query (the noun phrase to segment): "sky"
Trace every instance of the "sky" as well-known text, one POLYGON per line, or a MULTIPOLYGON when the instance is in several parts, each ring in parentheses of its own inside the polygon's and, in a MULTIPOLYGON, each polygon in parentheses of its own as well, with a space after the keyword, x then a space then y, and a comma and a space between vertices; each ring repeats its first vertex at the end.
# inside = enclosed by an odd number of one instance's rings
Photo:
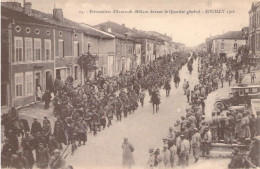
MULTIPOLYGON (((62 8, 64 17, 80 23, 85 23, 91 25, 96 25, 103 22, 112 21, 120 24, 124 23, 126 27, 147 31, 155 31, 172 36, 173 41, 183 43, 187 46, 193 47, 204 42, 207 37, 222 34, 229 31, 240 31, 244 26, 248 26, 249 22, 249 16, 248 12, 250 9, 253 1, 254 2, 258 0, 25 0, 32 3, 32 8, 38 10, 49 13, 52 13, 55 4, 56 8, 62 8), (103 13, 90 13, 89 10, 103 11, 101 10, 111 11, 115 10, 126 11, 132 10, 133 11, 138 10, 149 11, 149 14, 139 13, 123 14, 109 13, 111 14, 103 13), (224 13, 206 13, 206 10, 225 10, 224 13), (161 10, 169 12, 167 13, 150 13, 151 10, 157 11, 161 10), (186 12, 184 13, 176 13, 170 14, 170 10, 177 11, 181 10, 186 12), (186 14, 190 10, 200 10, 200 13, 196 13, 186 14)), ((8 0, 10 1, 23 2, 23 0, 8 0)))

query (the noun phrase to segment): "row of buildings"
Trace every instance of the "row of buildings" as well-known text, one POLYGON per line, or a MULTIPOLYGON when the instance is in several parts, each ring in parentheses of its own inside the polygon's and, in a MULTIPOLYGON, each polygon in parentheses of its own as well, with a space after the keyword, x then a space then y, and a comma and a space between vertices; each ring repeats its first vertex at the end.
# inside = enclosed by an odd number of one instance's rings
POLYGON ((185 49, 183 44, 173 42, 171 37, 157 32, 146 32, 134 29, 127 28, 124 24, 121 25, 110 21, 94 26, 86 24, 74 22, 63 17, 63 13, 62 9, 54 8, 52 14, 46 13, 32 9, 32 5, 29 1, 23 4, 16 2, 2 2, 1 5, 1 66, 1 106, 2 110, 7 110, 12 106, 21 106, 29 104, 35 101, 36 89, 39 85, 44 92, 50 78, 54 79, 59 76, 63 81, 69 76, 73 77, 76 83, 83 84, 85 79, 82 69, 78 65, 78 59, 81 55, 89 52, 97 58, 97 65, 98 69, 93 76, 99 71, 105 76, 117 76, 120 72, 129 70, 141 64, 146 64, 160 57, 171 55, 175 52, 181 52, 185 49))
POLYGON ((252 4, 251 8, 249 11, 249 26, 243 27, 242 30, 236 31, 230 31, 221 35, 216 36, 207 38, 205 43, 201 44, 198 46, 199 50, 205 52, 219 55, 220 56, 230 58, 230 57, 234 58, 237 54, 240 47, 244 47, 249 49, 249 53, 247 57, 255 59, 255 60, 260 58, 260 1, 253 3, 252 4))

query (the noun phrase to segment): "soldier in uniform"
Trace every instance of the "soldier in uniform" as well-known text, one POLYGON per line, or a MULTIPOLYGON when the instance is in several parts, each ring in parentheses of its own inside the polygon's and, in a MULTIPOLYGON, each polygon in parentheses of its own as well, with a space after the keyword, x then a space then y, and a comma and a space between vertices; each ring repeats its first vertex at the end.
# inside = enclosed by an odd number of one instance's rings
POLYGON ((218 138, 217 131, 218 127, 218 123, 217 119, 216 114, 215 112, 212 112, 212 117, 210 121, 210 129, 212 133, 212 142, 217 142, 218 138))
POLYGON ((49 153, 46 147, 45 149, 43 143, 39 143, 39 149, 36 150, 36 164, 38 168, 43 169, 47 169, 48 167, 48 162, 50 158, 49 153))
POLYGON ((194 128, 193 131, 194 131, 194 135, 192 137, 191 142, 191 146, 193 150, 193 154, 195 161, 195 163, 197 163, 200 155, 200 151, 201 139, 201 135, 199 133, 197 128, 194 128))
POLYGON ((13 148, 14 148, 10 143, 8 137, 7 139, 6 137, 5 142, 2 148, 1 157, 1 166, 4 168, 10 167, 11 163, 11 158, 13 153, 14 155, 15 151, 13 148))
POLYGON ((231 143, 232 145, 233 139, 233 133, 232 131, 234 127, 234 117, 230 115, 230 112, 227 112, 226 115, 227 116, 225 120, 224 136, 226 144, 227 143, 231 143))
POLYGON ((57 116, 57 119, 54 125, 54 134, 53 132, 54 137, 58 140, 57 141, 60 145, 60 147, 62 147, 62 143, 66 144, 64 145, 68 144, 66 142, 66 138, 64 128, 63 121, 59 118, 61 117, 57 116))
POLYGON ((209 127, 206 127, 205 130, 205 132, 202 136, 202 143, 201 141, 202 145, 201 144, 202 148, 202 156, 207 158, 209 156, 209 152, 212 140, 212 135, 210 129, 209 131, 209 127))
POLYGON ((153 169, 155 165, 155 156, 154 149, 150 148, 152 149, 149 149, 149 154, 150 154, 148 162, 148 165, 150 169, 153 169))
POLYGON ((123 108, 122 102, 120 98, 121 97, 117 97, 116 101, 115 102, 115 107, 116 111, 115 109, 116 113, 117 121, 121 121, 121 120, 122 114, 121 116, 122 112, 122 106, 123 108))
POLYGON ((31 135, 33 136, 38 132, 42 132, 42 128, 41 125, 37 120, 37 118, 32 119, 35 121, 32 123, 31 130, 31 135))

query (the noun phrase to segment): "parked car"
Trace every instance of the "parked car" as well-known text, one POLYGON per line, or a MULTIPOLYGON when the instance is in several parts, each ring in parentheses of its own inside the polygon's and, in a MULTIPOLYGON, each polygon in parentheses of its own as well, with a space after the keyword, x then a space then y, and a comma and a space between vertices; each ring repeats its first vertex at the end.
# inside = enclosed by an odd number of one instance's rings
POLYGON ((216 101, 214 105, 216 109, 221 110, 229 110, 227 109, 231 106, 248 105, 250 106, 251 104, 251 99, 260 99, 260 85, 252 85, 240 84, 240 85, 232 87, 231 86, 231 91, 232 91, 229 96, 229 97, 224 98, 220 98, 216 101))

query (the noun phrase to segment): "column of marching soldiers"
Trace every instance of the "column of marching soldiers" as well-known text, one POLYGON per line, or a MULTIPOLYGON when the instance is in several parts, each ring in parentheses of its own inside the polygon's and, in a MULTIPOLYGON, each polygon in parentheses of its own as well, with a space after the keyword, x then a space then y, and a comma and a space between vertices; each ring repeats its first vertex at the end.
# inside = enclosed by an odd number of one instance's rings
MULTIPOLYGON (((2 160, 1 164, 3 168, 7 167, 16 168, 32 168, 36 166, 39 168, 58 168, 66 166, 65 160, 69 153, 74 154, 78 147, 86 144, 88 132, 96 135, 101 130, 111 126, 114 115, 119 123, 122 121, 122 114, 126 118, 136 110, 139 102, 144 106, 145 90, 148 89, 150 94, 156 89, 160 88, 164 85, 166 80, 171 79, 172 75, 178 76, 178 70, 188 61, 188 53, 180 57, 168 57, 160 58, 146 65, 139 66, 134 70, 123 72, 118 76, 110 78, 98 74, 97 80, 91 80, 87 79, 84 85, 73 86, 73 78, 69 76, 63 84, 59 76, 53 83, 53 87, 49 86, 49 90, 45 92, 42 99, 45 101, 45 108, 48 108, 51 98, 51 94, 54 93, 53 106, 54 104, 54 114, 57 119, 53 127, 48 117, 44 117, 42 125, 35 117, 30 129, 29 124, 20 121, 18 111, 13 107, 8 115, 2 117, 2 122, 4 122, 5 132, 5 142, 3 146, 1 154, 2 160), (21 127, 20 123, 23 123, 23 127, 21 127), (19 140, 20 136, 22 137, 20 142, 19 140)), ((66 168, 72 168, 71 165, 66 168)))
MULTIPOLYGON (((226 63, 228 69, 224 70, 220 57, 209 55, 197 58, 195 54, 188 62, 187 66, 189 71, 192 71, 192 67, 193 59, 198 59, 199 84, 195 85, 193 89, 190 87, 189 82, 184 79, 183 90, 189 104, 188 108, 186 110, 186 116, 181 116, 181 119, 174 122, 174 127, 169 127, 169 133, 163 140, 163 150, 151 148, 149 150, 150 155, 147 164, 148 168, 173 168, 178 165, 182 166, 183 168, 189 166, 190 156, 193 155, 194 159, 194 163, 198 163, 199 157, 207 158, 206 159, 210 157, 210 149, 212 143, 223 143, 230 144, 234 143, 239 144, 250 145, 249 156, 254 163, 255 164, 259 163, 259 148, 256 147, 256 136, 260 136, 260 131, 257 130, 257 125, 260 121, 260 114, 258 114, 256 118, 250 111, 245 110, 244 112, 236 111, 234 113, 229 111, 225 112, 215 108, 209 121, 205 119, 205 103, 204 101, 210 92, 217 90, 220 85, 223 89, 224 81, 228 81, 229 86, 232 81, 233 72, 229 63, 226 63)), ((241 168, 244 166, 243 162, 243 158, 238 148, 236 146, 232 154, 234 155, 228 167, 231 168, 241 168)), ((181 113, 179 109, 177 113, 181 113)))

